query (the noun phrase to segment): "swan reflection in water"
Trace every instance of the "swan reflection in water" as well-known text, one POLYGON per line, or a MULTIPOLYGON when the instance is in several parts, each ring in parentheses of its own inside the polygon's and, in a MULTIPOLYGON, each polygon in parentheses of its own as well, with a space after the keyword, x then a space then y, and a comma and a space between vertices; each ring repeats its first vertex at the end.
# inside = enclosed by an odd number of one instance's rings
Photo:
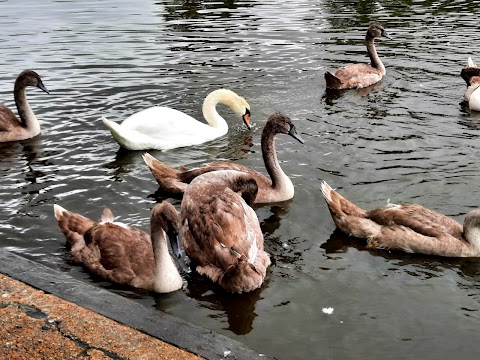
POLYGON ((382 81, 374 84, 367 87, 354 90, 355 89, 340 90, 327 88, 322 96, 322 101, 327 105, 331 106, 335 104, 337 99, 338 100, 348 94, 356 94, 362 97, 369 96, 367 95, 378 93, 383 91, 384 87, 382 81))
MULTIPOLYGON (((45 172, 35 169, 34 165, 39 156, 38 149, 41 148, 42 141, 40 137, 36 137, 22 141, 1 143, 0 144, 0 169, 4 166, 9 168, 11 172, 11 167, 24 166, 26 171, 17 171, 24 174, 25 180, 28 184, 22 193, 27 194, 39 194, 39 189, 30 189, 29 185, 37 184, 37 179, 46 176, 45 172), (26 163, 22 160, 25 159, 26 163)), ((49 164, 48 159, 39 161, 41 166, 48 166, 49 164)))
MULTIPOLYGON (((186 295, 197 300, 201 307, 208 309, 215 312, 211 317, 226 318, 228 325, 225 329, 231 331, 237 335, 244 335, 249 333, 255 326, 254 321, 257 316, 255 311, 257 302, 262 299, 262 292, 267 289, 271 280, 272 272, 269 268, 266 277, 261 287, 251 292, 239 294, 232 294, 225 291, 218 285, 210 281, 205 277, 201 276, 194 271, 184 275, 188 284, 185 290, 186 295)), ((261 226, 262 230, 266 236, 273 234, 280 227, 282 219, 287 216, 292 203, 292 201, 288 201, 283 203, 274 205, 269 208, 270 215, 261 221, 261 226)), ((286 250, 281 246, 277 249, 274 238, 270 237, 265 239, 265 247, 266 251, 274 250, 271 256, 273 262, 276 253, 286 250)), ((163 302, 170 301, 173 303, 179 299, 173 298, 179 294, 164 296, 156 296, 157 308, 161 310, 169 306, 163 302)))
MULTIPOLYGON (((252 136, 250 131, 241 131, 231 131, 230 135, 199 146, 180 148, 168 151, 151 151, 152 154, 173 166, 178 166, 195 162, 199 159, 204 162, 223 158, 237 160, 243 158, 250 152, 253 145, 252 136)), ((104 168, 111 169, 112 180, 117 181, 123 181, 125 175, 130 173, 135 169, 141 169, 149 177, 149 170, 142 157, 144 151, 132 151, 119 147, 114 160, 104 164, 104 168), (131 164, 138 164, 139 166, 132 167, 131 164)))
POLYGON ((228 327, 223 328, 231 331, 237 335, 244 335, 249 333, 254 327, 254 320, 257 315, 255 312, 256 304, 260 300, 263 290, 267 288, 270 281, 268 272, 262 287, 248 293, 236 294, 229 293, 223 290, 220 286, 213 283, 204 277, 200 276, 195 272, 189 273, 188 285, 186 291, 186 295, 197 300, 200 306, 212 310, 215 314, 209 316, 219 318, 226 316, 228 323, 228 327))
MULTIPOLYGON (((340 229, 335 229, 326 242, 320 245, 330 259, 336 260, 329 255, 334 254, 346 253, 349 249, 353 248, 359 251, 366 251, 375 256, 379 256, 391 263, 395 265, 395 269, 389 269, 396 271, 400 269, 412 276, 423 279, 440 277, 445 275, 445 269, 453 270, 458 275, 469 282, 474 282, 480 279, 480 263, 477 258, 452 258, 419 254, 411 254, 398 251, 391 251, 368 249, 365 240, 346 235, 340 229)), ((477 289, 472 289, 475 297, 480 299, 480 295, 477 289)), ((463 283, 458 285, 464 287, 463 283)))

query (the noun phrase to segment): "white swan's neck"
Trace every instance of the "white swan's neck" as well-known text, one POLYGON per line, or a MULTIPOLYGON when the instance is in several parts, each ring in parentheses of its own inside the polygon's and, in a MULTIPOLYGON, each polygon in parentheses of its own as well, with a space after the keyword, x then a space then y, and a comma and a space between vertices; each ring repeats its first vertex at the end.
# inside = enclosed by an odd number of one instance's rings
POLYGON ((386 74, 386 70, 384 66, 377 53, 374 41, 374 38, 368 38, 366 39, 367 49, 371 62, 371 66, 381 71, 381 72, 384 76, 386 74))
POLYGON ((40 132, 40 125, 29 104, 27 100, 25 87, 18 88, 20 89, 15 88, 14 93, 14 97, 21 123, 29 133, 32 137, 38 135, 40 132))
POLYGON ((275 145, 275 133, 268 131, 264 131, 262 135, 262 154, 265 165, 267 171, 270 176, 272 183, 272 188, 288 197, 293 197, 294 191, 294 187, 289 177, 285 174, 278 161, 275 145))
POLYGON ((228 131, 228 125, 224 118, 217 112, 216 107, 217 104, 220 103, 224 104, 232 108, 233 96, 231 91, 222 89, 211 92, 205 99, 202 108, 204 118, 209 124, 211 126, 219 130, 224 136, 228 131))
POLYGON ((155 262, 155 277, 153 285, 155 291, 161 293, 171 292, 180 289, 183 285, 183 281, 173 260, 169 253, 166 239, 167 239, 165 232, 160 229, 152 232, 151 236, 155 262))

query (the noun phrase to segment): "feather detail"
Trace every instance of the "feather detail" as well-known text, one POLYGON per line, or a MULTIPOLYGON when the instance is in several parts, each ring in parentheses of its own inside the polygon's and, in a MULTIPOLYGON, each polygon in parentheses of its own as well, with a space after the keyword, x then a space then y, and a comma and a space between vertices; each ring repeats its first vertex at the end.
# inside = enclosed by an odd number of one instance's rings
POLYGON ((247 174, 232 170, 214 171, 199 176, 187 187, 182 201, 181 220, 182 226, 181 231, 185 251, 200 274, 208 276, 211 280, 220 284, 226 291, 239 293, 253 290, 261 286, 266 274, 266 269, 270 263, 269 255, 263 250, 263 237, 257 217, 253 209, 249 207, 244 198, 250 199, 257 191, 255 180, 247 174))
POLYGON ((349 235, 366 240, 368 248, 395 250, 411 253, 419 253, 442 256, 455 257, 480 257, 480 210, 475 210, 467 214, 464 227, 453 219, 417 204, 406 204, 398 205, 388 202, 386 206, 369 211, 364 210, 353 204, 335 191, 323 181, 321 188, 333 219, 338 229, 349 235))

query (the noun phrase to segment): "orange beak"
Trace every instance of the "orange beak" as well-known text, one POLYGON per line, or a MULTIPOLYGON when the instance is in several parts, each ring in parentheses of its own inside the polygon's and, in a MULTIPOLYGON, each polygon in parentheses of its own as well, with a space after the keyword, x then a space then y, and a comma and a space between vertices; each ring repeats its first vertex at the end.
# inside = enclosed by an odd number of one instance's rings
POLYGON ((243 121, 248 128, 249 129, 253 128, 250 120, 250 112, 247 108, 246 111, 244 115, 242 117, 243 121))

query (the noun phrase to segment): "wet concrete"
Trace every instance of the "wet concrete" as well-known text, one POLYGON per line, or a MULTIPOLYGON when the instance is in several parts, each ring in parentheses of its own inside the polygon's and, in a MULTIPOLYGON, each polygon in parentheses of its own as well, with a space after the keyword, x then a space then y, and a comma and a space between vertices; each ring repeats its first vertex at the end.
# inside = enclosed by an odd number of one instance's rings
POLYGON ((209 359, 269 359, 264 355, 259 353, 234 340, 156 310, 147 308, 130 300, 74 279, 65 274, 19 256, 0 248, 0 274, 0 298, 0 359, 7 359, 201 359, 197 356, 209 359))
POLYGON ((0 274, 0 343, 0 358, 5 359, 188 359, 202 359, 185 351, 93 312, 49 294, 45 293, 6 276, 0 274))

